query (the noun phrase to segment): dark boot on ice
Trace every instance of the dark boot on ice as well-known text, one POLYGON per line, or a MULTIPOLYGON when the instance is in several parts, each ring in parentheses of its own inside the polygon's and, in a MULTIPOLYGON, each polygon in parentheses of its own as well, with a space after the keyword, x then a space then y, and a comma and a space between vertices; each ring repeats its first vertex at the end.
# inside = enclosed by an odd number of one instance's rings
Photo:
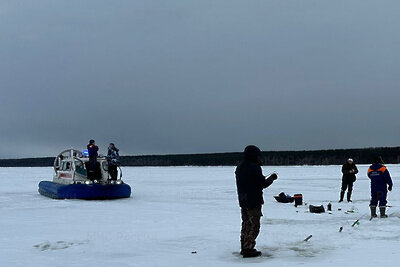
POLYGON ((247 249, 249 250, 243 249, 241 249, 240 254, 240 255, 244 255, 247 251, 247 253, 251 252, 255 252, 257 250, 253 248, 254 249, 247 249))
POLYGON ((376 206, 370 206, 371 214, 371 218, 373 218, 377 217, 376 210, 376 206))
POLYGON ((345 192, 343 191, 341 191, 340 194, 340 198, 339 202, 342 202, 344 197, 345 192))
POLYGON ((389 217, 385 214, 386 208, 386 207, 379 207, 380 213, 380 217, 382 218, 386 218, 389 217))
POLYGON ((348 191, 347 194, 347 202, 352 202, 351 197, 352 192, 350 191, 348 191))
POLYGON ((243 258, 248 258, 261 256, 262 254, 261 252, 256 250, 257 249, 252 249, 250 250, 242 250, 241 253, 243 256, 243 258))

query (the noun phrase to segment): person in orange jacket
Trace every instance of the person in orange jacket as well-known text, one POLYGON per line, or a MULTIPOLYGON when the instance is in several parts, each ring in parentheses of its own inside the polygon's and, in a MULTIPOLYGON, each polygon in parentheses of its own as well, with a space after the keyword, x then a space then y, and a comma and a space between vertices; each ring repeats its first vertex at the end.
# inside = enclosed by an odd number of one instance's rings
POLYGON ((369 168, 367 174, 371 181, 371 200, 370 202, 371 218, 377 217, 376 208, 379 202, 380 218, 386 218, 387 216, 385 213, 386 209, 387 199, 387 192, 392 190, 393 184, 390 174, 381 157, 375 157, 374 162, 369 168))

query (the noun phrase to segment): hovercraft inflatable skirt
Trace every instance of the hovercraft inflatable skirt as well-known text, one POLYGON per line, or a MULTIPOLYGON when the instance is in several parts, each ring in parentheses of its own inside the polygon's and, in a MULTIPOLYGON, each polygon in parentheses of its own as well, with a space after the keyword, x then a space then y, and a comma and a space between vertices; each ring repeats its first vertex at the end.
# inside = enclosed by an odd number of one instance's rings
POLYGON ((38 190, 41 195, 55 199, 78 199, 97 200, 112 199, 125 198, 129 198, 131 194, 131 189, 129 185, 125 184, 71 184, 67 185, 56 183, 49 181, 41 181, 39 184, 39 188, 38 190))

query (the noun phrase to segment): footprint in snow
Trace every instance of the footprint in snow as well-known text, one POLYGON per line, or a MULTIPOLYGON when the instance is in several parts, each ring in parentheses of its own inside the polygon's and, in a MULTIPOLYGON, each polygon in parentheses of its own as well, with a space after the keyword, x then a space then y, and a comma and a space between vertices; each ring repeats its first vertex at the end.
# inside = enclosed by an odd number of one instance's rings
POLYGON ((72 246, 80 245, 88 243, 86 242, 88 241, 72 242, 63 241, 59 241, 53 242, 47 241, 42 243, 34 245, 34 247, 41 251, 53 250, 57 250, 66 249, 72 246))

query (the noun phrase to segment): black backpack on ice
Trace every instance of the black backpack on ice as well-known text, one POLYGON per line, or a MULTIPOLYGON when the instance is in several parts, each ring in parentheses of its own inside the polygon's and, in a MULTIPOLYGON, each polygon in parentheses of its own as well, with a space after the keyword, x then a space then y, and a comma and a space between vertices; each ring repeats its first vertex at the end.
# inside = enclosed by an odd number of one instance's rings
POLYGON ((312 213, 324 213, 325 211, 324 207, 323 205, 317 206, 309 205, 309 211, 312 213))

